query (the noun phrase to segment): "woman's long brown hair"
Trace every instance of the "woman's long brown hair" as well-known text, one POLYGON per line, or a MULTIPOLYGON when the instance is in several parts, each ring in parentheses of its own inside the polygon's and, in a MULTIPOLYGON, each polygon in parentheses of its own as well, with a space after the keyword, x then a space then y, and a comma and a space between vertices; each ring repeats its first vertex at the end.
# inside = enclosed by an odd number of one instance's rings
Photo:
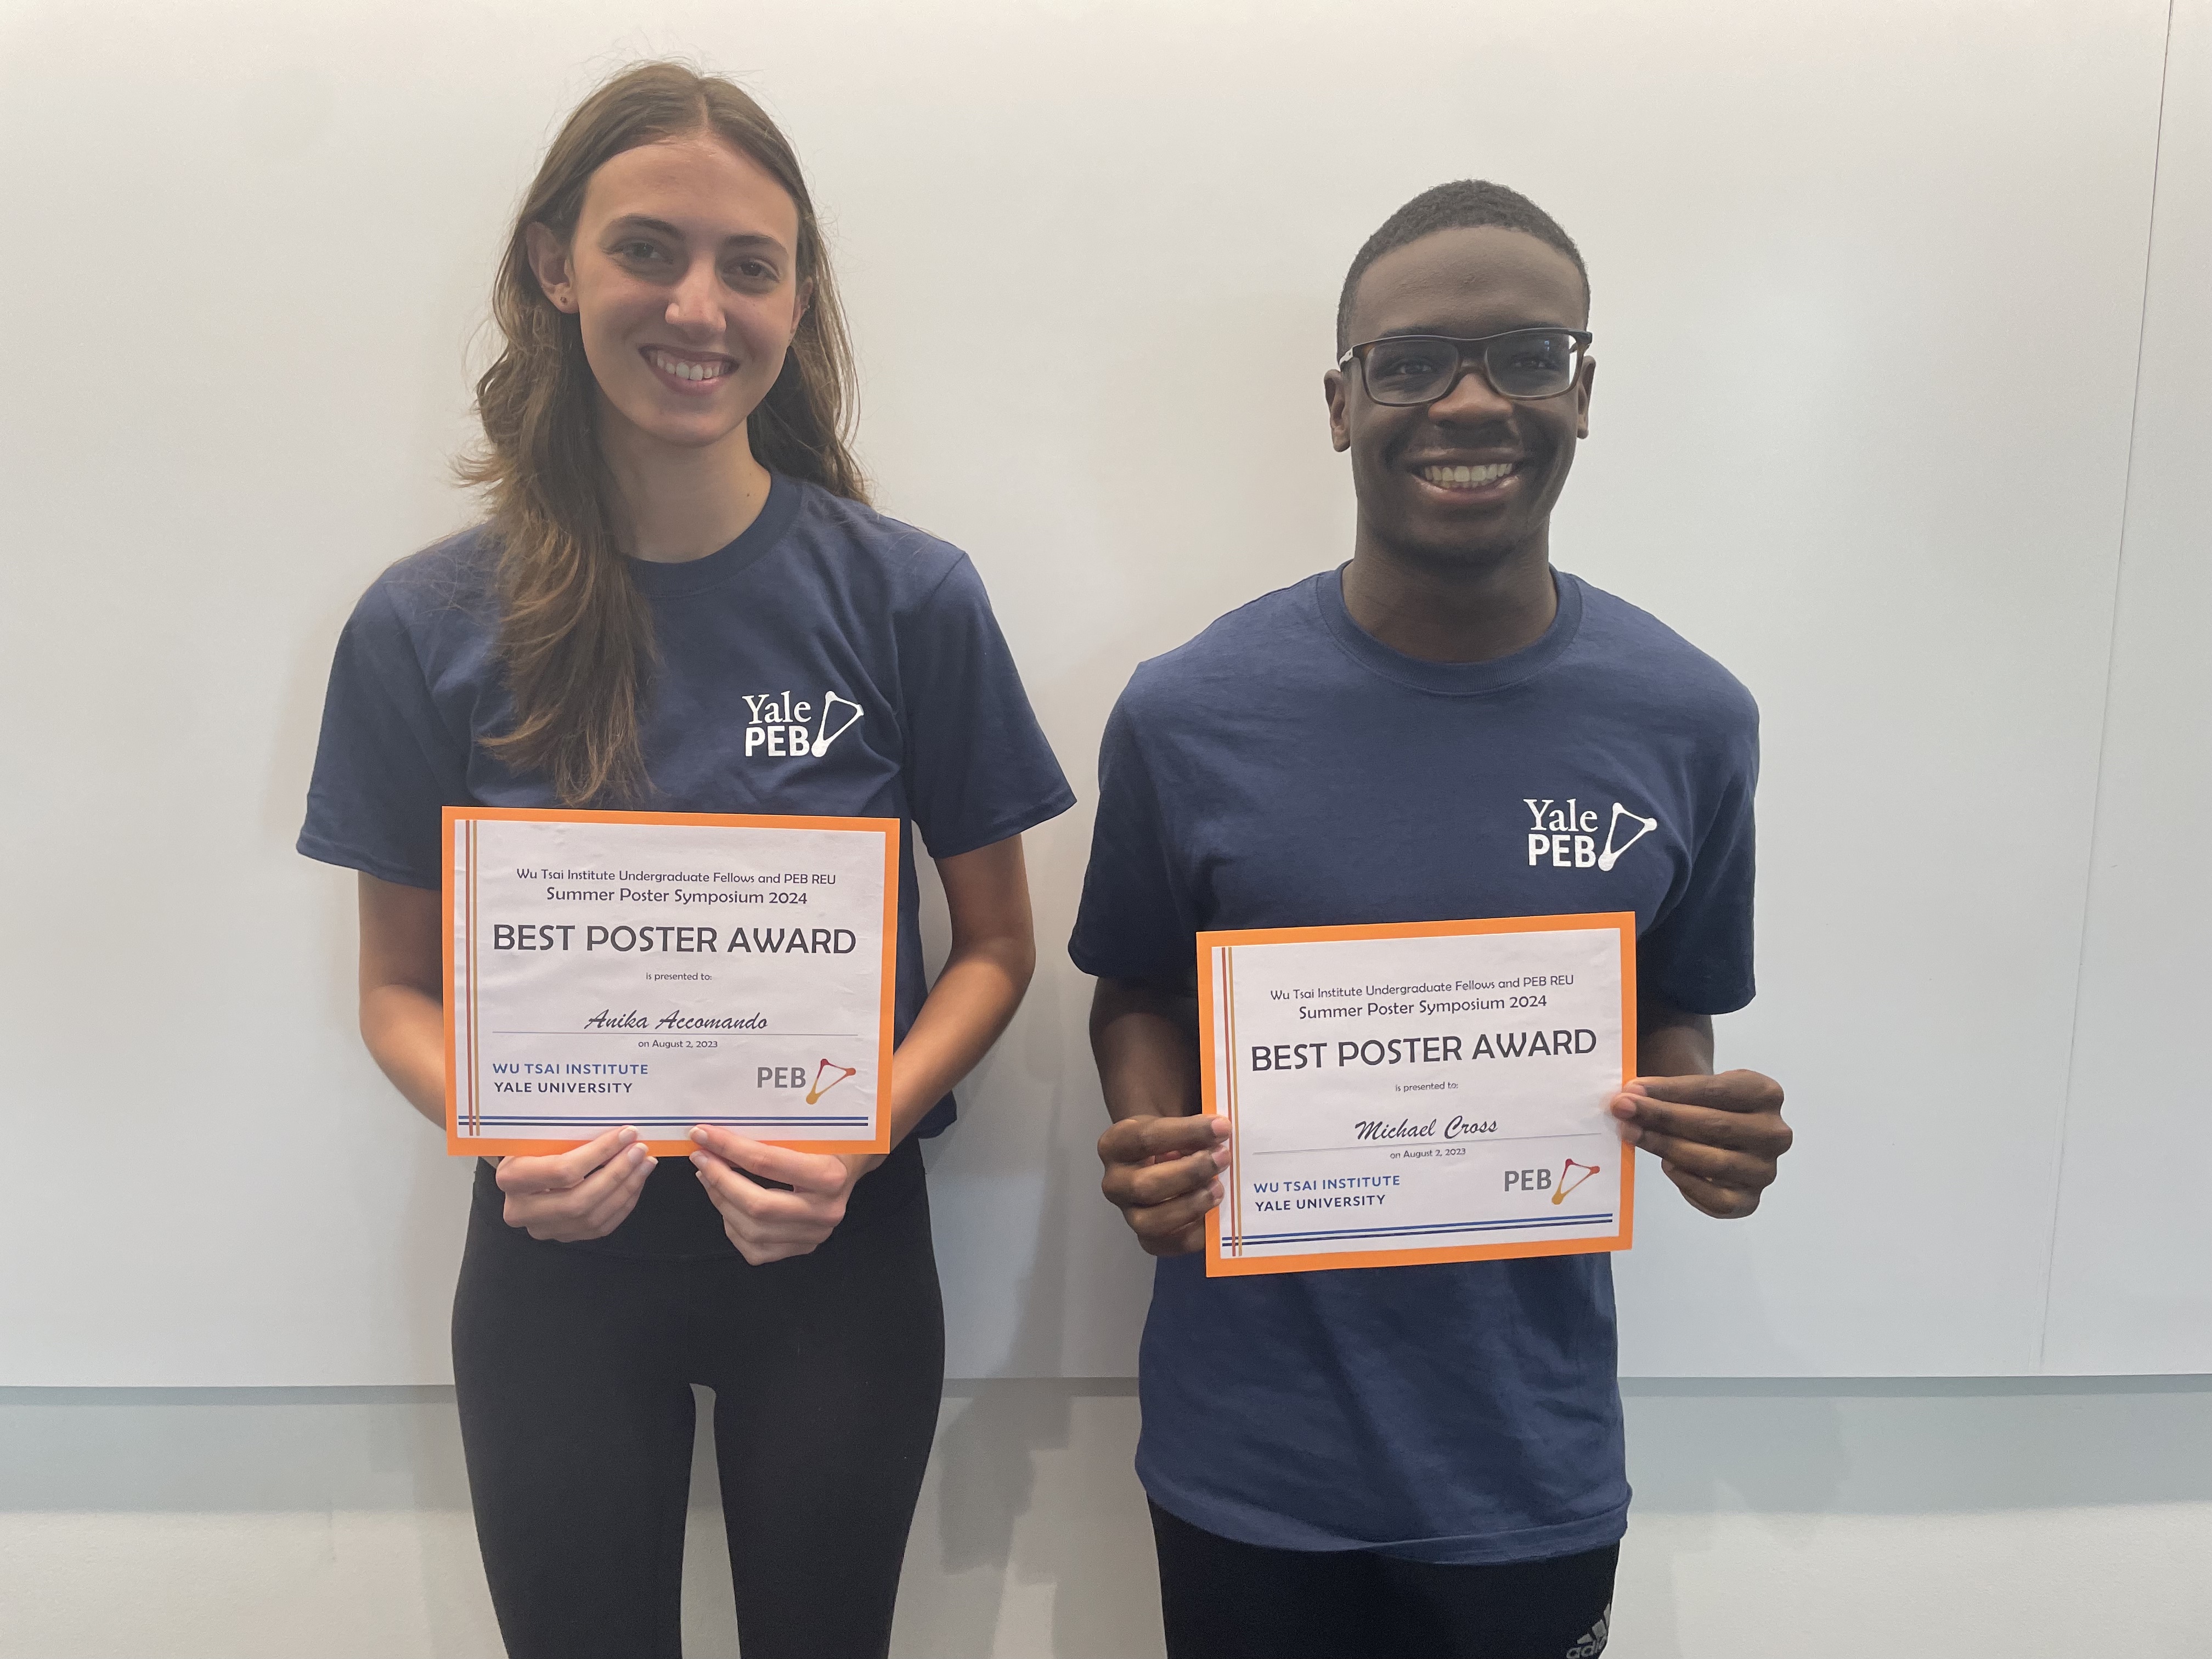
POLYGON ((736 85, 670 62, 635 65, 602 85, 574 112, 553 143, 519 211, 494 289, 491 314, 505 348, 476 386, 483 441, 459 465, 462 479, 487 491, 498 549, 499 657, 514 710, 510 729, 483 741, 511 768, 544 774, 565 805, 641 800, 650 787, 640 744, 640 723, 654 648, 650 607, 634 583, 613 533, 610 480, 596 437, 597 392, 576 316, 556 309, 542 290, 527 259, 526 227, 539 222, 565 243, 574 235, 589 178, 611 157, 649 143, 712 132, 757 162, 781 184, 797 207, 796 277, 810 298, 781 374, 747 422, 752 453, 764 467, 864 501, 866 483, 848 444, 854 376, 851 349, 815 212, 792 148, 763 110, 736 85))

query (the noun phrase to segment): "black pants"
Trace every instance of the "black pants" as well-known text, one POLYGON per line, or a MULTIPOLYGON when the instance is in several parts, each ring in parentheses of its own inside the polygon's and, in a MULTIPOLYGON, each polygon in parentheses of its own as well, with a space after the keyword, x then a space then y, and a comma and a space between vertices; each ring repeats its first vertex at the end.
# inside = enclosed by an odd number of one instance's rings
POLYGON ((1619 1546, 1552 1559, 1504 1565, 1446 1565, 1408 1561, 1370 1552, 1313 1553, 1273 1549, 1230 1540, 1152 1506, 1169 1659, 1593 1659, 1603 1650, 1619 1546))
MULTIPOLYGON (((910 1143, 860 1182, 845 1224, 812 1254, 754 1268, 723 1241, 720 1252, 678 1260, 535 1241, 498 1219, 496 1192, 474 1206, 453 1316, 454 1362, 465 1455, 479 1540, 501 1632, 512 1659, 678 1659, 684 1529, 694 1435, 694 1382, 714 1389, 715 1440, 744 1659, 871 1659, 887 1651, 902 1552, 932 1442, 943 1379, 942 1315, 920 1157, 910 1143)), ((661 1224, 672 1204, 703 1203, 687 1163, 669 1159, 649 1179, 661 1224)), ((701 1243, 702 1224, 680 1213, 659 1235, 701 1243)))

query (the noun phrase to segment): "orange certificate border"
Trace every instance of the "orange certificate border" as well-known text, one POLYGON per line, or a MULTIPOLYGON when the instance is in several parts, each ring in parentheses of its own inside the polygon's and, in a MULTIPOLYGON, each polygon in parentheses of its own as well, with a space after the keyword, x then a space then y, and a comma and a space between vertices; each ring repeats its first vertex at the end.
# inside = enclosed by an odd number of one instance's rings
MULTIPOLYGON (((896 818, 616 811, 447 806, 442 809, 442 893, 445 1048, 447 1151, 456 1156, 552 1153, 567 1150, 592 1138, 551 1139, 464 1136, 461 1132, 459 1089, 461 1049, 465 1045, 472 1062, 478 1039, 475 972, 470 972, 466 1009, 457 1006, 455 957, 456 836, 465 836, 471 879, 462 905, 472 945, 477 935, 475 912, 475 823, 487 819, 826 830, 876 834, 884 838, 884 909, 875 1137, 871 1139, 769 1141, 818 1153, 890 1152, 890 1090, 896 995, 901 822, 896 818)), ((642 1142, 657 1157, 682 1157, 696 1150, 690 1139, 642 1142)))
MULTIPOLYGON (((1231 1160, 1223 1202, 1237 1209, 1242 1183, 1236 1178, 1237 1088, 1235 1038, 1234 946, 1283 943, 1314 944, 1389 939, 1615 929, 1620 939, 1622 1085, 1637 1075, 1636 915, 1632 911, 1423 922, 1202 932, 1195 935, 1203 1112, 1227 1116, 1231 1127, 1231 1160), (1225 1090, 1217 1082, 1216 1019, 1217 953, 1226 999, 1230 1057, 1225 1090)), ((1634 1205, 1634 1149, 1622 1142, 1619 1228, 1615 1235, 1577 1239, 1527 1239, 1512 1243, 1429 1246, 1249 1257, 1224 1255, 1222 1205, 1206 1214, 1206 1275, 1222 1277, 1611 1252, 1632 1248, 1634 1205)))

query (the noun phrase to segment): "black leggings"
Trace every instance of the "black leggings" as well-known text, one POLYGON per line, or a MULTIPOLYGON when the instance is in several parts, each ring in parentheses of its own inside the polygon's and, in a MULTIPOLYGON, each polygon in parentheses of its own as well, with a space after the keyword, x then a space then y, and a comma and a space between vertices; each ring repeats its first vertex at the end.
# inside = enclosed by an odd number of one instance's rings
POLYGON ((1415 1562, 1370 1552, 1311 1553, 1267 1548, 1226 1540, 1182 1520, 1152 1505, 1169 1659, 1593 1659, 1604 1650, 1618 1545, 1551 1559, 1498 1565, 1452 1565, 1415 1562))
MULTIPOLYGON (((478 1537, 503 1638, 512 1659, 678 1659, 684 1530, 694 1436, 694 1382, 714 1390, 714 1434, 744 1659, 873 1659, 887 1651, 902 1552, 932 1442, 942 1386, 943 1322, 920 1158, 910 1142, 861 1182, 846 1223, 812 1254, 754 1268, 724 1243, 720 1254, 673 1260, 535 1241, 498 1219, 495 1194, 474 1205, 453 1312, 453 1351, 461 1427, 478 1537)), ((689 1202, 690 1165, 670 1159, 648 1180, 689 1202)))

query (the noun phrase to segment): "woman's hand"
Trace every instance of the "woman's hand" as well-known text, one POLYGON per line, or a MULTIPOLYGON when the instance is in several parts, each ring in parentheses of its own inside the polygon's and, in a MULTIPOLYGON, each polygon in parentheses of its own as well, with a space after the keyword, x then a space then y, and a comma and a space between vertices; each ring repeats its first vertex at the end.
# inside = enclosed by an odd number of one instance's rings
POLYGON ((726 1234, 747 1261, 756 1266, 812 1252, 843 1219, 852 1187, 883 1159, 878 1154, 819 1154, 768 1145, 715 1127, 700 1126, 690 1136, 698 1148, 690 1157, 710 1199, 724 1219, 726 1234))
POLYGON ((637 1130, 625 1126, 561 1154, 546 1156, 509 1156, 500 1163, 495 1179, 506 1197, 503 1214, 507 1225, 526 1230, 533 1239, 574 1243, 602 1237, 614 1231, 629 1214, 656 1161, 640 1143, 637 1130))

